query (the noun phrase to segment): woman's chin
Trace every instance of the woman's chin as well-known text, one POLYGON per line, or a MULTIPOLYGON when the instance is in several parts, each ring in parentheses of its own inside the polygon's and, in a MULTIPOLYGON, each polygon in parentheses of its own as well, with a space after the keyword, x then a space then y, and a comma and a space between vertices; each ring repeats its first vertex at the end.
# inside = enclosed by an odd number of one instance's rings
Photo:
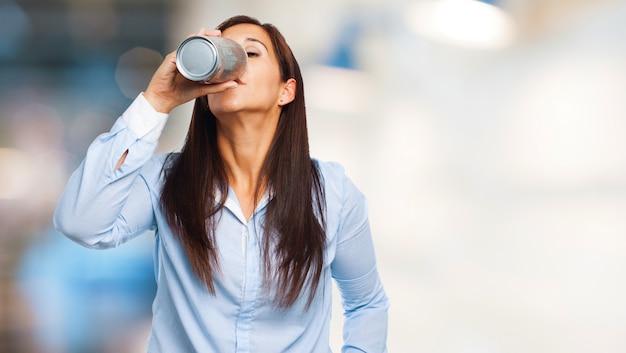
POLYGON ((225 101, 213 102, 213 104, 209 103, 209 107, 213 114, 217 116, 233 114, 240 112, 242 107, 238 102, 232 100, 230 101, 225 101))

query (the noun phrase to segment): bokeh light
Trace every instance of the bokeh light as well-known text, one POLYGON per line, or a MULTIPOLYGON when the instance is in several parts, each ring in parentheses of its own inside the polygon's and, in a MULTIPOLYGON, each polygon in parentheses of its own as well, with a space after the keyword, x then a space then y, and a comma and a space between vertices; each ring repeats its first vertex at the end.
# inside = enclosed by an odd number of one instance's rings
POLYGON ((475 0, 416 0, 408 9, 406 17, 409 27, 419 34, 431 39, 455 45, 481 49, 494 49, 506 47, 512 43, 515 37, 515 23, 512 17, 502 9, 487 3, 475 0))

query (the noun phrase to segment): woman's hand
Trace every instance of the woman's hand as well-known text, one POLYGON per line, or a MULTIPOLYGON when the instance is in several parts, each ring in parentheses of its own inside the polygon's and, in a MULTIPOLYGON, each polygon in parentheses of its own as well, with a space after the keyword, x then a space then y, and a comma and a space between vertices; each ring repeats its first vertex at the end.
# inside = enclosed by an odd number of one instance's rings
MULTIPOLYGON (((195 98, 208 94, 221 92, 238 86, 234 80, 216 84, 207 84, 191 81, 182 76, 177 69, 176 64, 176 52, 172 52, 167 55, 162 63, 153 76, 144 94, 144 96, 156 111, 163 113, 170 113, 172 109, 195 98)), ((195 34, 189 35, 220 36, 221 32, 217 30, 206 30, 202 29, 195 34)))

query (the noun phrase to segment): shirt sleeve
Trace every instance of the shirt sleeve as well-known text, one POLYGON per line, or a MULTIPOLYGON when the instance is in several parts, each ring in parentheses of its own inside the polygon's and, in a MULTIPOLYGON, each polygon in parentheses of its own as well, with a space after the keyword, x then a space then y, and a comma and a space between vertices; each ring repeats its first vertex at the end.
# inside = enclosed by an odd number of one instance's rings
POLYGON ((153 210, 149 184, 144 173, 154 161, 153 156, 157 146, 157 141, 167 117, 155 111, 141 93, 113 126, 110 131, 99 136, 92 142, 83 161, 70 178, 55 210, 54 217, 54 227, 69 238, 82 245, 92 248, 108 248, 117 246, 148 230, 154 229, 156 223, 153 210), (116 169, 117 162, 127 152, 124 163, 116 169))
POLYGON ((389 303, 376 267, 376 259, 368 217, 367 203, 364 196, 348 178, 344 176, 343 189, 344 200, 342 205, 341 220, 335 257, 331 266, 332 275, 336 282, 341 293, 345 319, 343 333, 344 343, 342 353, 364 352, 373 353, 387 352, 386 342, 387 338, 388 314, 389 303))
POLYGON ((141 93, 124 113, 121 118, 127 123, 129 129, 135 133, 137 137, 146 141, 150 141, 154 142, 158 140, 167 121, 168 114, 157 112, 150 104, 141 93))

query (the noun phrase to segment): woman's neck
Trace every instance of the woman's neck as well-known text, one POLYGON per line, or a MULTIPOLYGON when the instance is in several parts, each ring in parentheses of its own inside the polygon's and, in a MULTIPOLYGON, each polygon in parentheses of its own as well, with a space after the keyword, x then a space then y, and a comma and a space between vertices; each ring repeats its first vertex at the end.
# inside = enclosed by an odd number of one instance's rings
POLYGON ((218 147, 225 164, 228 176, 228 181, 236 195, 246 219, 250 218, 254 210, 255 202, 264 191, 264 185, 261 185, 261 189, 257 190, 260 173, 274 136, 278 118, 274 124, 271 118, 265 119, 240 119, 233 117, 226 122, 222 119, 218 121, 218 147))

